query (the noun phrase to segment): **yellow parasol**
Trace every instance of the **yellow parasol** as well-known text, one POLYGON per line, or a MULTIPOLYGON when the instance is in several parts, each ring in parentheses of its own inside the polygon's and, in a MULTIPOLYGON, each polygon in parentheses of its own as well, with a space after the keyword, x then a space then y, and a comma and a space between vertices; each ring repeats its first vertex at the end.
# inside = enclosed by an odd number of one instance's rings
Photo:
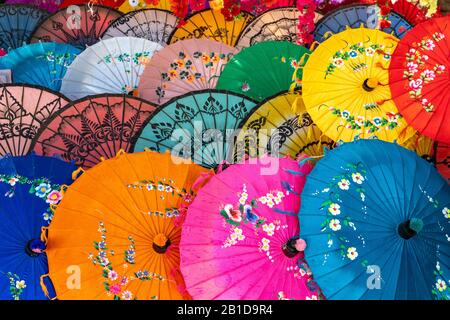
POLYGON ((244 12, 230 21, 226 20, 224 15, 220 11, 208 9, 206 10, 198 11, 186 19, 186 23, 175 30, 172 35, 169 42, 172 43, 181 40, 196 38, 206 38, 217 41, 222 42, 231 46, 235 46, 241 32, 253 18, 251 14, 244 12))
POLYGON ((296 157, 303 152, 309 156, 318 156, 322 155, 325 147, 331 148, 334 144, 328 137, 324 136, 320 130, 313 122, 309 114, 307 113, 300 94, 296 93, 283 93, 262 102, 248 118, 243 121, 242 129, 237 138, 237 142, 235 146, 235 154, 238 159, 242 158, 244 154, 256 157, 265 153, 269 153, 275 156, 287 156, 296 157))
POLYGON ((347 142, 361 138, 365 139, 376 138, 388 141, 405 141, 416 132, 408 126, 392 100, 388 81, 389 77, 388 68, 392 54, 397 45, 398 39, 381 31, 362 28, 349 29, 334 35, 318 46, 308 59, 303 71, 303 98, 307 110, 318 127, 329 137, 334 140, 347 142))

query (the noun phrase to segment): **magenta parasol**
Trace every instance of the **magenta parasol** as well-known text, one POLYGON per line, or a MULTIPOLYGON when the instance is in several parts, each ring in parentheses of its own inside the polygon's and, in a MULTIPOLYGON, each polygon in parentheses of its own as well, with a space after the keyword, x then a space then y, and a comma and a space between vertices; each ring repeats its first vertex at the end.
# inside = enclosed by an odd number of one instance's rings
POLYGON ((305 175, 312 169, 309 164, 300 164, 288 158, 274 158, 265 156, 256 162, 254 158, 243 164, 232 165, 222 172, 214 176, 198 193, 196 198, 189 208, 183 226, 180 246, 181 266, 187 289, 194 299, 268 300, 279 299, 315 299, 322 298, 320 291, 311 276, 309 268, 303 258, 303 251, 306 245, 299 237, 299 223, 297 215, 300 204, 300 196, 305 180, 305 175))

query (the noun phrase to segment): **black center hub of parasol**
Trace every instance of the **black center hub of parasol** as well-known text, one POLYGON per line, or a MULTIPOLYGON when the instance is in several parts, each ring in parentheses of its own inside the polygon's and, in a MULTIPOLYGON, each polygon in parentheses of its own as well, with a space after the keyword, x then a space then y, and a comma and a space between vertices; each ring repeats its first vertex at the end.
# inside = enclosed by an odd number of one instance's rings
POLYGON ((169 240, 168 238, 164 246, 160 246, 154 243, 153 244, 153 248, 155 251, 156 252, 160 254, 164 254, 167 250, 171 244, 170 238, 169 240))

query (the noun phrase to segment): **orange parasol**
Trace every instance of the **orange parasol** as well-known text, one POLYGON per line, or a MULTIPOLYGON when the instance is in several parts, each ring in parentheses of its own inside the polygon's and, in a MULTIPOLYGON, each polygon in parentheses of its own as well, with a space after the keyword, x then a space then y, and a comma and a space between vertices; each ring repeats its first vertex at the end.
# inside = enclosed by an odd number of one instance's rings
POLYGON ((146 299, 189 299, 188 295, 184 288, 184 282, 179 269, 180 259, 178 247, 181 233, 178 222, 194 195, 195 181, 200 177, 208 175, 207 170, 178 158, 173 157, 168 153, 163 154, 147 151, 128 155, 122 151, 115 158, 103 161, 87 171, 74 172, 74 176, 82 173, 71 186, 66 188, 63 202, 58 203, 53 221, 48 230, 47 252, 49 264, 49 275, 55 287, 58 299, 113 299, 117 300, 146 299))

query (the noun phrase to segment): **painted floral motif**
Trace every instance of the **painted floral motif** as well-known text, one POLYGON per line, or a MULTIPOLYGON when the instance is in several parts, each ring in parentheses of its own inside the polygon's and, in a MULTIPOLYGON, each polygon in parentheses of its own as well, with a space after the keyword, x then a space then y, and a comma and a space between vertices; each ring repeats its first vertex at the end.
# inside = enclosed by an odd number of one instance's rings
POLYGON ((432 290, 432 294, 433 294, 436 300, 450 300, 450 281, 447 283, 444 277, 444 273, 441 269, 439 261, 436 264, 436 269, 434 270, 434 274, 436 281, 434 286, 432 290))
POLYGON ((226 222, 234 226, 239 226, 243 223, 249 223, 253 224, 258 229, 261 225, 266 219, 258 217, 258 215, 254 213, 254 209, 257 208, 257 204, 258 200, 253 199, 248 202, 248 195, 247 190, 244 184, 242 192, 238 194, 239 199, 237 205, 230 204, 226 204, 220 212, 220 214, 224 217, 226 222))
POLYGON ((182 51, 178 53, 178 58, 172 61, 167 72, 161 73, 161 86, 156 87, 156 93, 159 98, 163 98, 165 95, 165 90, 169 87, 168 83, 175 80, 181 80, 192 84, 195 81, 200 81, 205 84, 209 81, 202 72, 202 70, 197 70, 195 65, 200 62, 204 69, 210 70, 212 74, 217 73, 219 65, 228 63, 227 62, 232 58, 233 54, 228 54, 213 52, 203 52, 197 51, 192 54, 192 56, 182 51))
POLYGON ((223 248, 230 247, 238 243, 238 241, 242 241, 245 240, 245 235, 244 237, 242 229, 237 227, 233 227, 230 234, 227 238, 222 246, 223 248))
MULTIPOLYGON (((132 69, 136 66, 145 66, 150 60, 152 53, 147 51, 143 52, 137 52, 132 55, 129 53, 121 53, 117 55, 113 55, 109 54, 103 57, 98 63, 103 62, 107 64, 118 63, 123 63, 126 73, 132 73, 132 69)), ((121 89, 122 93, 127 94, 137 89, 137 86, 122 85, 121 89)))
POLYGON ((409 94, 410 98, 416 100, 427 112, 431 112, 434 110, 434 106, 428 99, 424 98, 422 93, 424 86, 435 80, 437 75, 442 74, 447 68, 443 65, 437 63, 433 65, 428 64, 429 58, 427 52, 434 51, 437 43, 445 39, 445 35, 441 33, 437 32, 430 37, 427 36, 417 43, 413 43, 412 47, 406 54, 406 66, 407 70, 404 71, 403 78, 407 79, 409 87, 409 94))
POLYGON ((188 204, 191 203, 194 197, 194 193, 193 190, 187 190, 184 188, 179 188, 174 185, 174 181, 170 179, 162 178, 163 179, 151 180, 143 180, 126 185, 128 188, 137 189, 148 191, 153 191, 158 193, 161 200, 165 200, 167 196, 175 196, 181 198, 182 200, 180 207, 176 208, 175 207, 165 208, 164 211, 143 212, 143 214, 153 216, 157 216, 167 218, 176 218, 183 214, 188 204))
MULTIPOLYGON (((386 49, 384 45, 380 44, 376 44, 369 41, 368 43, 359 42, 350 46, 348 50, 340 50, 335 53, 330 59, 330 63, 327 68, 325 74, 325 78, 332 73, 337 69, 341 68, 345 65, 347 61, 356 59, 362 56, 370 56, 370 57, 375 55, 380 56, 385 60, 391 60, 391 53, 386 49)), ((367 65, 361 64, 353 71, 358 72, 363 69, 367 68, 367 65)))
POLYGON ((42 215, 44 220, 49 224, 53 217, 53 212, 51 209, 50 205, 57 205, 61 201, 63 196, 60 191, 61 187, 59 184, 52 184, 49 180, 45 178, 35 179, 34 180, 18 175, 8 175, 0 174, 0 182, 5 183, 10 185, 10 190, 5 193, 5 197, 13 197, 15 193, 15 188, 17 184, 24 185, 29 185, 29 193, 32 194, 46 202, 49 205, 47 209, 42 215))
POLYGON ((383 129, 386 130, 391 130, 395 129, 398 125, 398 120, 402 119, 402 115, 398 113, 388 112, 382 117, 375 117, 371 119, 367 119, 363 116, 357 115, 351 115, 349 111, 340 109, 333 107, 329 107, 329 109, 333 115, 346 121, 346 129, 359 130, 365 129, 367 133, 372 133, 377 132, 383 129))
POLYGON ((283 225, 280 220, 267 221, 267 219, 259 216, 254 212, 258 205, 264 205, 272 209, 276 205, 280 204, 282 200, 289 192, 277 191, 272 191, 256 199, 249 199, 246 185, 244 183, 242 191, 237 194, 238 198, 237 204, 225 204, 220 211, 220 213, 224 219, 225 226, 232 226, 228 229, 230 233, 223 243, 222 248, 230 247, 245 239, 245 235, 240 227, 246 224, 252 224, 255 234, 261 237, 258 245, 258 249, 261 253, 265 254, 270 261, 274 262, 270 248, 271 237, 277 232, 281 230, 286 229, 289 225, 283 225))
MULTIPOLYGON (((131 281, 148 281, 155 280, 164 281, 168 280, 162 276, 146 270, 140 270, 130 275, 129 268, 136 263, 136 257, 135 242, 132 236, 128 236, 129 245, 128 249, 124 250, 123 255, 124 264, 122 266, 122 272, 119 272, 113 268, 110 258, 115 256, 116 252, 113 250, 108 248, 107 241, 107 231, 103 222, 99 222, 99 226, 98 231, 101 236, 101 241, 94 241, 94 247, 97 254, 89 253, 88 258, 94 265, 102 267, 102 276, 104 280, 103 284, 107 295, 113 296, 114 300, 136 300, 139 298, 127 288, 131 281)), ((155 295, 152 299, 158 299, 155 295)))
POLYGON ((27 286, 25 280, 22 280, 18 275, 11 272, 9 272, 5 274, 8 277, 9 281, 9 289, 11 296, 14 300, 20 300, 20 296, 23 292, 24 290, 27 286))
MULTIPOLYGON (((328 193, 329 199, 323 202, 320 209, 325 211, 325 219, 321 225, 321 232, 328 232, 327 244, 330 248, 334 243, 334 238, 339 241, 339 247, 342 257, 351 260, 357 259, 358 255, 358 251, 354 244, 350 246, 348 240, 340 231, 344 228, 350 228, 355 231, 357 230, 355 223, 351 219, 342 209, 342 197, 343 193, 356 193, 364 203, 365 199, 365 190, 363 186, 366 180, 365 174, 368 173, 360 162, 356 164, 347 164, 345 172, 334 177, 324 192, 328 193)), ((363 266, 367 266, 367 260, 361 262, 363 266)))
POLYGON ((450 209, 446 207, 444 207, 442 211, 443 214, 446 219, 450 219, 450 209))

